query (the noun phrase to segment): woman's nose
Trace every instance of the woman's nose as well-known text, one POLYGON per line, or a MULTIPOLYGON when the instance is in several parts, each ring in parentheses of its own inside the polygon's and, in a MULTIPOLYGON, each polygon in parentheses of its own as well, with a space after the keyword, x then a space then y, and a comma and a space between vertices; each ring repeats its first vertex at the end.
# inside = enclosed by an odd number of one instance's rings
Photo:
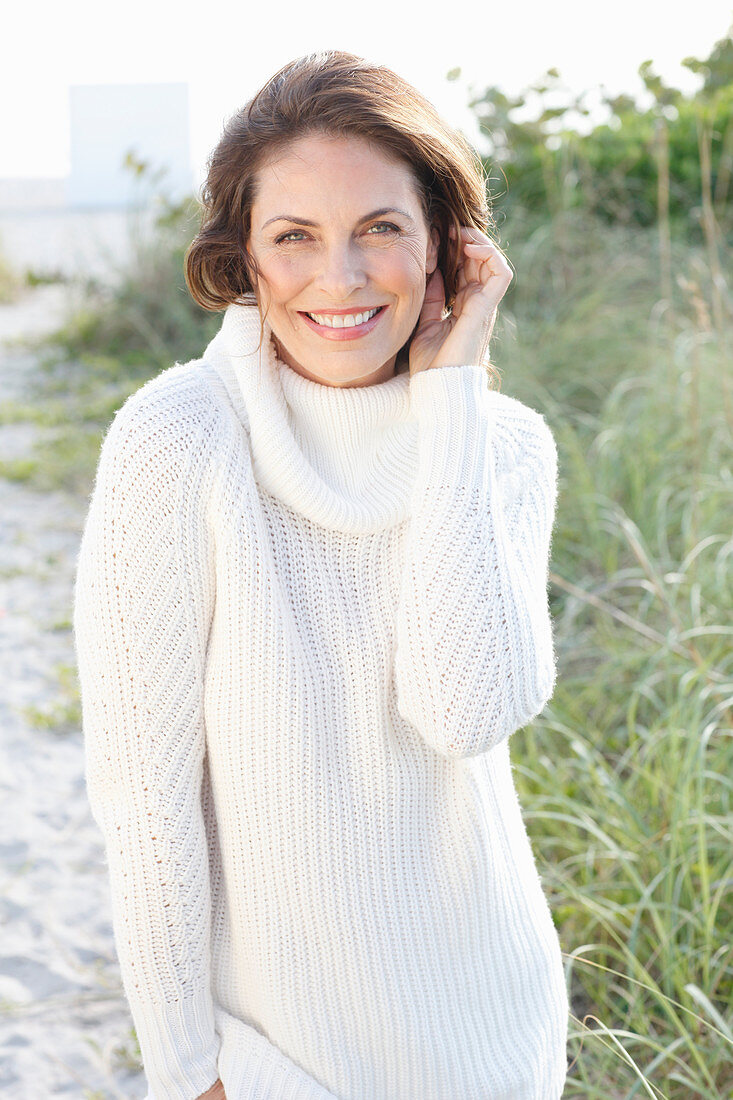
POLYGON ((334 301, 348 298, 353 291, 365 286, 368 281, 359 249, 348 243, 324 248, 322 255, 322 261, 316 281, 319 288, 334 301))

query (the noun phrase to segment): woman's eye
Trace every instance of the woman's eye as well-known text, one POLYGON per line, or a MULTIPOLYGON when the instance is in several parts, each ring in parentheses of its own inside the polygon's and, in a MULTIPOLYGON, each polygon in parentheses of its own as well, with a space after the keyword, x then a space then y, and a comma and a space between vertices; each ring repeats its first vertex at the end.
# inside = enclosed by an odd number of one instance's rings
POLYGON ((276 243, 279 244, 285 241, 294 236, 305 236, 301 231, 290 231, 287 233, 283 234, 276 238, 276 243))
MULTIPOLYGON (((392 233, 400 233, 399 227, 391 223, 376 223, 367 230, 367 235, 382 236, 386 236, 392 233)), ((297 243, 307 236, 301 231, 293 230, 279 235, 275 240, 275 244, 288 243, 297 243)))

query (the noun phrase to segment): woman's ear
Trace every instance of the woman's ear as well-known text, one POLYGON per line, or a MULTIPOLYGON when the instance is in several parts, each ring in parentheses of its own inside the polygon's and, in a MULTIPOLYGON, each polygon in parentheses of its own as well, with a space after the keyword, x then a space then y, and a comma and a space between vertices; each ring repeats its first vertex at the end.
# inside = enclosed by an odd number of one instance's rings
POLYGON ((428 245, 426 256, 426 273, 429 275, 433 273, 437 267, 440 242, 440 236, 437 228, 434 225, 430 230, 430 239, 428 245))

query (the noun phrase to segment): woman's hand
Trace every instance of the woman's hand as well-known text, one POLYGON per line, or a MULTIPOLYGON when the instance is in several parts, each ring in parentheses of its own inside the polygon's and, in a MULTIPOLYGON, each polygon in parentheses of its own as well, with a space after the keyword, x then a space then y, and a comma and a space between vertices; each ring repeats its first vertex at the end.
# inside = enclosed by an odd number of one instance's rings
MULTIPOLYGON (((409 351, 409 375, 438 366, 480 364, 486 354, 499 303, 511 281, 513 273, 501 250, 482 232, 472 227, 461 227, 463 254, 458 270, 458 288, 451 315, 442 320, 442 313, 445 307, 445 291, 441 272, 437 267, 428 280, 422 309, 409 351)), ((455 231, 451 229, 451 236, 455 238, 455 231)))
POLYGON ((223 1084, 219 1078, 205 1093, 199 1096, 198 1100, 226 1100, 223 1084))

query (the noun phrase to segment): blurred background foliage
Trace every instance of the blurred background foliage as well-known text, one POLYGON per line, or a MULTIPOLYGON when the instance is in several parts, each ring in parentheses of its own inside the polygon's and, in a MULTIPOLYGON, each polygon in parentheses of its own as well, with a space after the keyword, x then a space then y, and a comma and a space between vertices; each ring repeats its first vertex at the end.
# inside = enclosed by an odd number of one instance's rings
MULTIPOLYGON (((608 121, 581 135, 567 125, 567 120, 588 115, 582 96, 565 95, 566 103, 547 105, 545 100, 563 98, 563 86, 557 69, 551 69, 525 93, 513 98, 492 86, 470 101, 482 129, 494 147, 490 168, 499 169, 506 179, 505 210, 515 215, 540 209, 552 213, 579 208, 610 224, 653 226, 662 214, 678 231, 688 233, 693 241, 701 239, 706 188, 711 185, 710 204, 720 218, 729 206, 733 160, 733 46, 730 36, 721 40, 706 60, 687 58, 681 64, 701 77, 702 85, 693 96, 667 86, 653 71, 653 61, 645 61, 638 71, 652 104, 642 110, 630 96, 600 97, 609 110, 608 121), (527 104, 530 93, 539 110, 536 119, 518 122, 512 117, 527 104)), ((453 70, 449 75, 455 79, 460 70, 453 70)))
MULTIPOLYGON (((733 165, 733 39, 722 37, 708 57, 683 62, 702 82, 693 95, 665 86, 648 60, 638 69, 652 104, 642 107, 627 95, 608 99, 609 121, 580 134, 571 123, 585 112, 581 96, 557 105, 561 77, 553 68, 529 90, 513 98, 490 86, 470 101, 492 150, 486 159, 498 239, 516 270, 495 328, 493 355, 504 389, 544 413, 557 439, 560 461, 560 489, 549 588, 559 663, 557 691, 541 716, 512 738, 512 758, 525 816, 564 950, 572 1007, 567 1097, 608 1100, 654 1097, 715 1100, 733 1096, 733 969, 731 708, 733 673, 731 322, 731 172, 733 165), (533 118, 515 119, 531 103, 540 103, 533 118)), ((30 476, 89 492, 102 433, 122 400, 158 371, 201 354, 223 319, 198 309, 184 288, 183 255, 199 221, 196 198, 175 205, 158 195, 156 219, 136 238, 133 260, 112 286, 87 281, 66 324, 45 346, 44 416, 54 427, 30 476)), ((130 170, 149 175, 149 166, 131 161, 130 170)))

